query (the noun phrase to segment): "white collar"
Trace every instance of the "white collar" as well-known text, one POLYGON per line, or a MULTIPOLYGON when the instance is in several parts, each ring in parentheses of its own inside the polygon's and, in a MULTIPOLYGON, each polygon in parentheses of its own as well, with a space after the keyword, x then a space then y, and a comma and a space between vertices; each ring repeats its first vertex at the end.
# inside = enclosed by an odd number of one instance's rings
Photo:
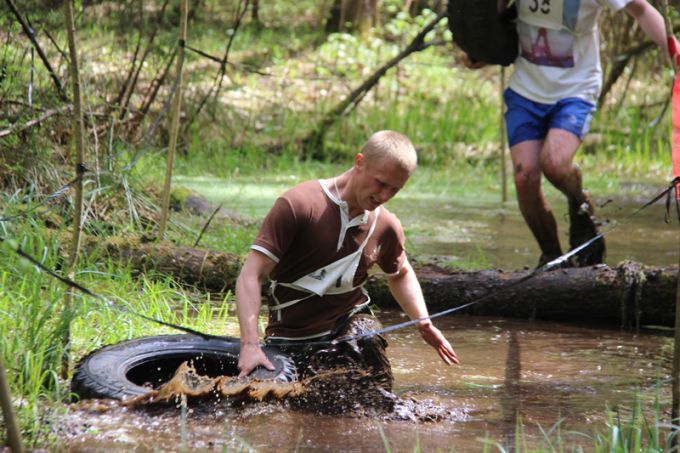
POLYGON ((356 216, 350 220, 349 217, 349 208, 347 202, 340 199, 338 195, 331 192, 327 186, 334 182, 332 180, 318 180, 324 192, 329 198, 332 201, 339 207, 340 212, 341 226, 337 246, 337 251, 341 248, 348 229, 352 227, 361 225, 367 223, 370 215, 369 211, 364 210, 363 213, 356 216))

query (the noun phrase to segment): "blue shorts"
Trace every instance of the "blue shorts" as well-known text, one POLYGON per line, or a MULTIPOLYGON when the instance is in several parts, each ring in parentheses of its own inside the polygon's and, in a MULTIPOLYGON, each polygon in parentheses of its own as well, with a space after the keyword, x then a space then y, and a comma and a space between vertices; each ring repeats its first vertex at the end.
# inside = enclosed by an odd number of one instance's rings
POLYGON ((522 96, 509 88, 504 93, 504 98, 507 109, 505 115, 505 119, 509 145, 510 147, 527 140, 541 140, 546 137, 549 129, 555 128, 565 130, 572 133, 582 140, 589 128, 596 105, 582 99, 574 97, 563 99, 554 104, 545 104, 532 101, 522 96))

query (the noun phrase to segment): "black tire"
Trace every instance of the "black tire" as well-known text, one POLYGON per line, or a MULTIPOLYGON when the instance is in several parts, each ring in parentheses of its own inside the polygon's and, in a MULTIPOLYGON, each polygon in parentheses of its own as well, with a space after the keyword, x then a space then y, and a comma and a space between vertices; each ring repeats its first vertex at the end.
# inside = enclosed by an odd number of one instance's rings
MULTIPOLYGON (((139 338, 104 347, 91 353, 82 359, 77 366, 71 384, 71 391, 81 399, 92 398, 101 398, 124 399, 142 395, 168 381, 182 362, 190 361, 199 374, 215 377, 223 375, 235 377, 238 373, 237 365, 240 345, 238 339, 232 338, 206 340, 192 335, 165 335, 139 338)), ((291 382, 297 379, 296 369, 292 359, 275 347, 267 346, 262 349, 275 368, 274 372, 258 366, 251 374, 252 377, 264 380, 275 380, 281 382, 291 382)))

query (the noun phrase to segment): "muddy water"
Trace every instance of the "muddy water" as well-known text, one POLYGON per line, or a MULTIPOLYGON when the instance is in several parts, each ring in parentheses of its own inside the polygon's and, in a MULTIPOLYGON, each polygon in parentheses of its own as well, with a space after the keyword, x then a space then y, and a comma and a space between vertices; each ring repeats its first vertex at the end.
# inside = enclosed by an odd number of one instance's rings
MULTIPOLYGON (((545 322, 464 316, 438 318, 437 323, 451 341, 462 362, 460 366, 444 367, 434 352, 411 329, 390 333, 388 350, 394 369, 396 394, 405 399, 413 398, 437 414, 447 413, 446 419, 433 422, 397 420, 393 417, 324 416, 290 410, 277 405, 259 404, 236 409, 217 403, 194 407, 184 418, 178 409, 151 412, 118 408, 114 403, 75 405, 60 422, 60 436, 71 451, 171 451, 350 452, 385 451, 410 452, 419 446, 421 451, 482 451, 485 444, 512 446, 518 421, 523 423, 522 441, 530 448, 548 448, 544 432, 557 431, 566 451, 579 444, 586 451, 593 451, 593 430, 605 433, 607 410, 619 410, 623 424, 630 419, 637 398, 642 401, 650 424, 655 424, 650 410, 657 394, 666 420, 670 411, 670 339, 666 337, 545 322)), ((456 199, 404 192, 389 204, 407 229, 407 246, 412 254, 437 256, 455 266, 473 263, 467 267, 514 269, 535 265, 539 252, 513 200, 504 205, 495 200, 456 199)), ((659 267, 678 263, 677 226, 663 223, 664 207, 658 203, 632 219, 629 215, 658 191, 650 190, 635 199, 614 199, 598 209, 598 217, 613 229, 607 236, 609 265, 628 259, 659 267)), ((225 186, 223 181, 190 179, 179 182, 202 193, 212 201, 255 218, 261 218, 288 183, 239 187, 225 186)), ((566 247, 568 223, 563 199, 552 197, 562 242, 566 247)), ((379 314, 385 326, 404 320, 394 311, 379 314)), ((556 433, 549 438, 555 446, 556 433)))
MULTIPOLYGON (((512 270, 520 269, 525 266, 534 267, 537 263, 540 252, 513 200, 504 204, 491 201, 458 201, 447 199, 426 198, 416 203, 412 200, 394 199, 391 203, 391 208, 400 218, 407 231, 409 249, 418 254, 444 256, 454 266, 469 262, 474 269, 491 267, 512 270)), ((606 264, 614 266, 624 260, 631 260, 650 265, 665 266, 678 263, 677 219, 673 225, 664 223, 665 206, 662 202, 653 205, 631 218, 631 214, 647 200, 612 200, 596 210, 598 220, 603 223, 601 231, 609 231, 605 237, 607 248, 606 264)), ((564 200, 556 196, 551 202, 558 225, 563 251, 567 251, 569 245, 568 234, 568 216, 564 200)))
MULTIPOLYGON (((411 255, 435 256, 453 266, 471 269, 493 268, 513 270, 536 266, 540 252, 519 211, 513 194, 507 203, 500 203, 500 194, 456 196, 445 194, 421 193, 408 187, 389 202, 388 206, 401 220, 407 235, 407 247, 411 255)), ((625 186, 626 197, 594 197, 597 218, 603 225, 603 230, 612 230, 606 235, 607 251, 606 263, 613 267, 624 260, 631 260, 654 266, 665 266, 678 263, 677 223, 664 224, 664 199, 631 218, 632 213, 663 190, 663 186, 625 186)), ((179 178, 176 183, 200 192, 215 204, 220 203, 226 208, 254 218, 262 218, 279 194, 294 184, 294 179, 268 184, 232 184, 216 178, 179 178)), ((548 186, 547 195, 555 215, 564 252, 568 247, 568 218, 565 198, 548 186)))
MULTIPOLYGON (((415 398, 438 414, 447 413, 447 419, 435 422, 396 420, 392 417, 328 416, 305 413, 270 404, 256 404, 237 409, 218 403, 207 403, 191 408, 184 423, 180 409, 153 411, 122 409, 113 404, 74 405, 60 422, 61 436, 70 451, 195 451, 326 452, 352 452, 385 451, 386 440, 394 452, 413 451, 418 444, 422 451, 481 451, 485 442, 512 445, 518 415, 524 424, 524 440, 530 447, 545 445, 542 430, 546 431, 560 423, 560 436, 565 445, 581 444, 587 452, 594 445, 582 436, 595 430, 606 431, 604 424, 606 410, 619 408, 624 421, 630 419, 636 393, 647 408, 651 408, 658 382, 662 409, 667 413, 670 409, 670 339, 615 330, 583 328, 562 324, 463 316, 440 318, 437 323, 451 341, 462 362, 459 366, 445 367, 413 330, 402 330, 389 335, 389 354, 394 368, 396 393, 403 398, 415 398)), ((403 320, 397 312, 384 312, 379 315, 386 326, 403 320)))

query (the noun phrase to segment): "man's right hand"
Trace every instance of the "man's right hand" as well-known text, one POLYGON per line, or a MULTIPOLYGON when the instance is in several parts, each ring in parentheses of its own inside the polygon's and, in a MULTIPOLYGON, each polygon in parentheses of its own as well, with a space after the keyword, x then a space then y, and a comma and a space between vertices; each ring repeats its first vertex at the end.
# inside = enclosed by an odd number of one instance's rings
POLYGON ((274 365, 268 359, 258 344, 254 343, 242 343, 241 345, 238 363, 238 368, 240 371, 238 378, 242 378, 246 376, 260 364, 269 370, 274 371, 275 369, 274 365))

